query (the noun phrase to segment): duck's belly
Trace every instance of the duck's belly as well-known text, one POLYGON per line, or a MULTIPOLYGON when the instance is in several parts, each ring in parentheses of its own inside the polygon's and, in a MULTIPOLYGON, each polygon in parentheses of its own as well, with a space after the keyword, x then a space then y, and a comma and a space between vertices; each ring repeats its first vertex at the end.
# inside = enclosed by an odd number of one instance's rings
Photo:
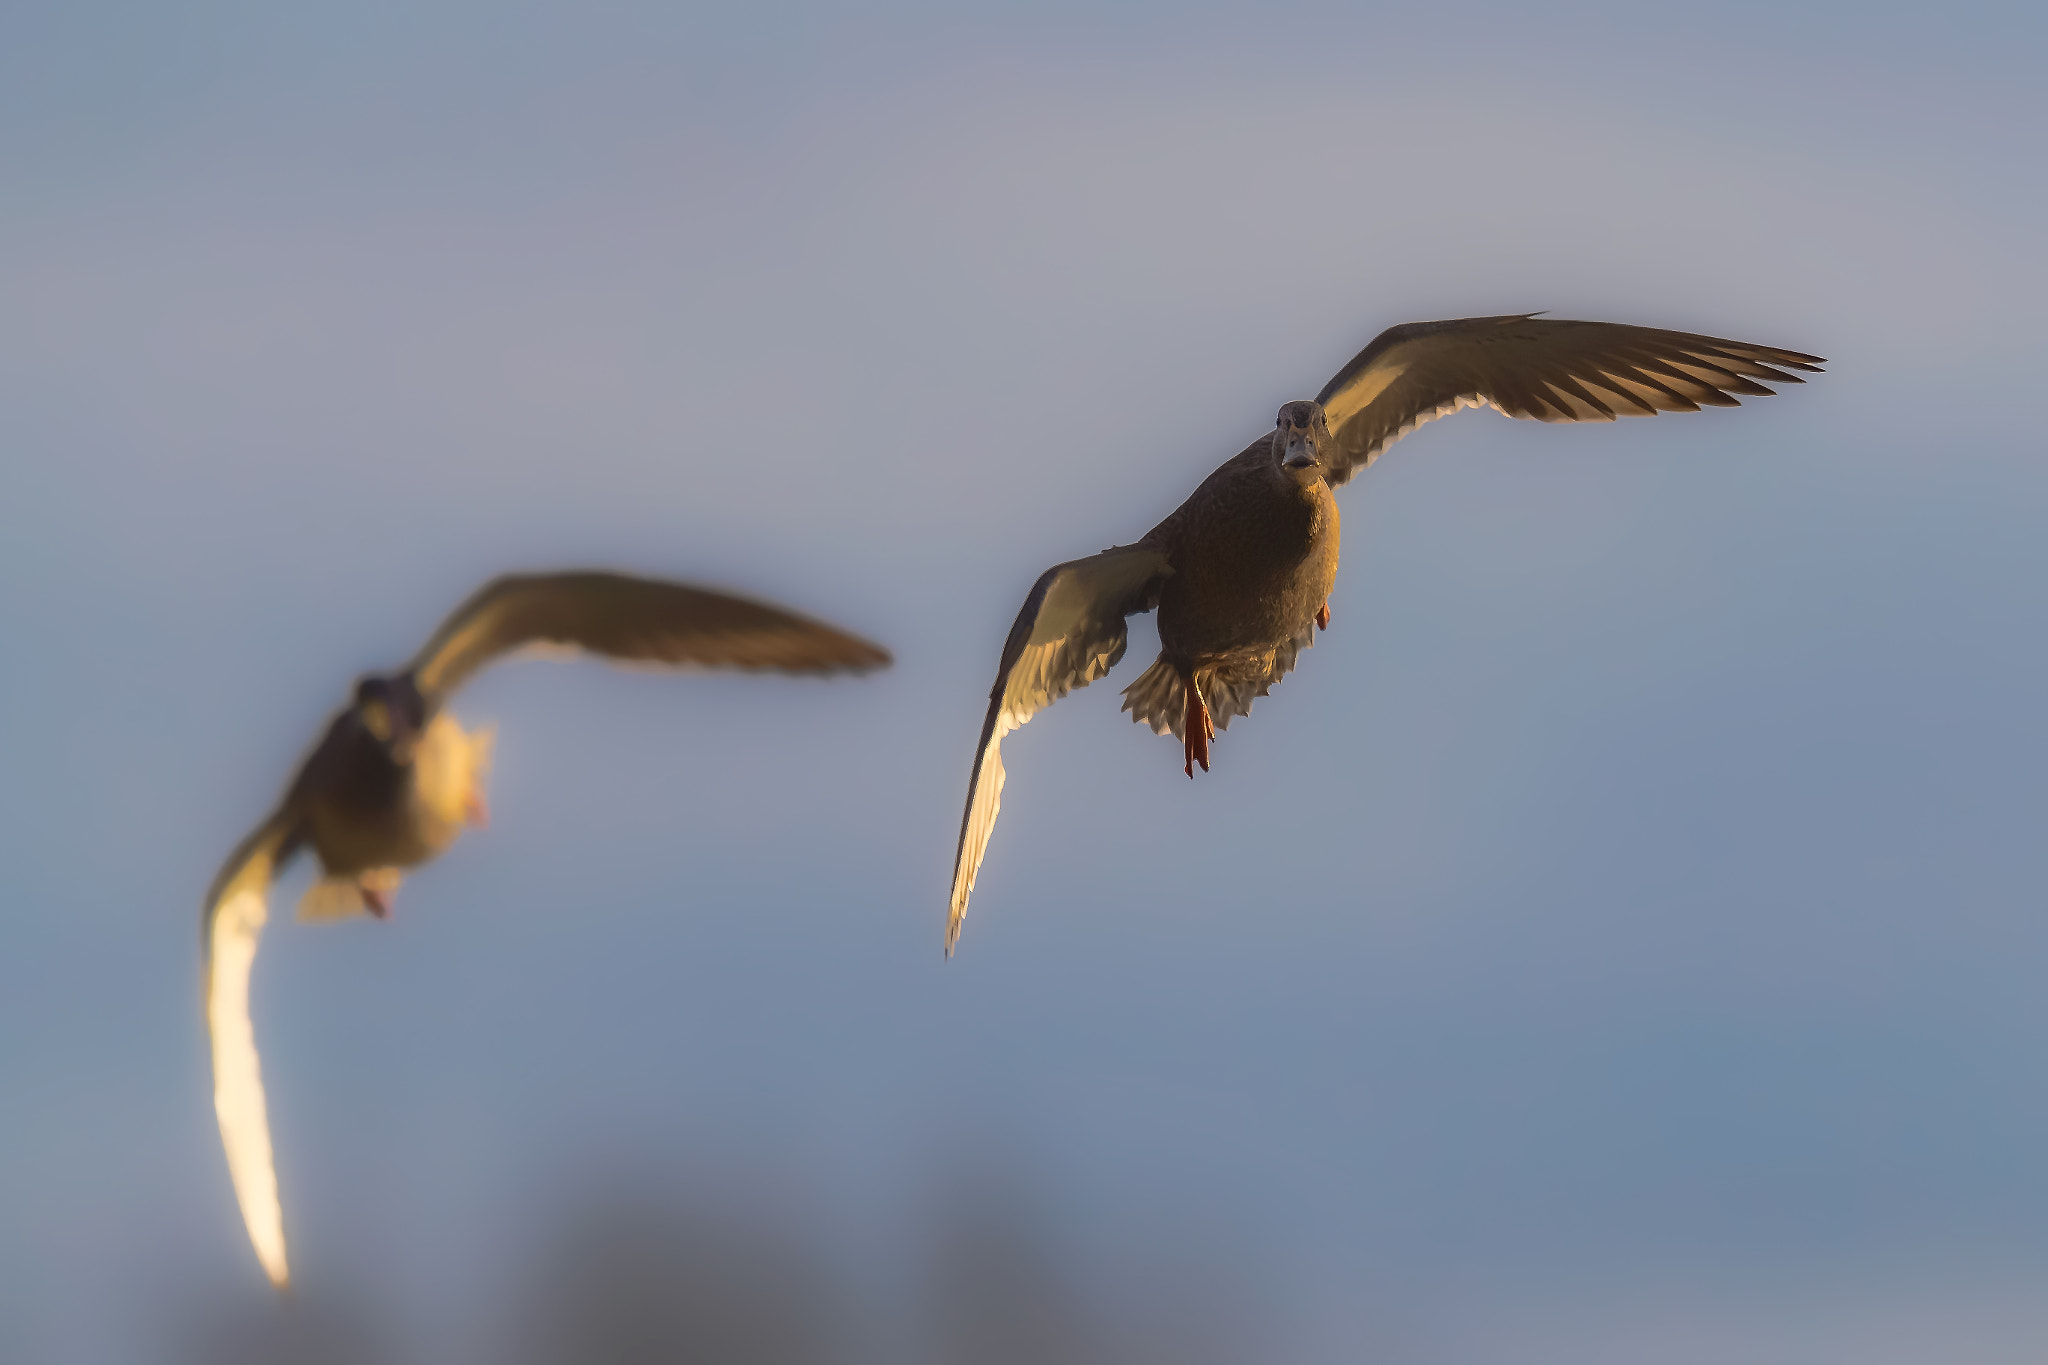
POLYGON ((460 830, 428 817, 413 801, 405 800, 381 808, 348 810, 331 803, 317 804, 310 813, 311 842, 326 872, 334 876, 352 876, 374 868, 410 868, 434 858, 451 843, 460 830))
POLYGON ((1221 534, 1191 540, 1184 559, 1162 590, 1157 622, 1164 654, 1187 666, 1209 666, 1266 655, 1308 631, 1335 584, 1340 529, 1333 501, 1324 490, 1324 505, 1310 508, 1298 525, 1267 526, 1265 535, 1221 534))

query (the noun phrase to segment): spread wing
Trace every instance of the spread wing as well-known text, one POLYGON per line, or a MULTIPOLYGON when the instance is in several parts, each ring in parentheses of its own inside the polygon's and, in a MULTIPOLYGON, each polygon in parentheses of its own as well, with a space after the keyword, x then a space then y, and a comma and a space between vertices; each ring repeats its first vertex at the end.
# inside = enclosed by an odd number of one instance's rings
POLYGON ((487 663, 511 651, 532 646, 554 646, 587 651, 625 661, 811 673, 874 669, 890 663, 889 652, 863 639, 774 606, 707 589, 608 572, 586 571, 536 575, 505 575, 485 585, 451 614, 411 664, 415 682, 432 709, 487 663))
POLYGON ((1062 696, 1101 677, 1121 659, 1127 644, 1126 616, 1154 609, 1162 583, 1172 572, 1164 552, 1145 545, 1113 548, 1093 557, 1055 566, 1038 578, 1006 640, 974 762, 957 851, 945 945, 950 957, 999 807, 1004 775, 999 749, 1002 737, 1062 696))
POLYGON ((1513 315, 1399 325, 1383 332, 1333 378, 1320 395, 1337 453, 1328 463, 1327 483, 1338 487, 1417 425, 1466 407, 1492 406, 1510 416, 1548 421, 1608 421, 1619 415, 1650 415, 1662 411, 1696 411, 1703 406, 1740 406, 1736 396, 1774 393, 1756 380, 1802 384, 1795 371, 1817 372, 1823 358, 1787 350, 1653 328, 1513 315))
POLYGON ((286 820, 279 814, 246 838, 225 863, 208 896, 202 924, 203 996, 211 1040, 216 1111, 232 1183, 256 1254, 273 1284, 282 1289, 290 1284, 265 1099, 249 1010, 249 978, 267 912, 267 891, 277 866, 288 854, 286 820))

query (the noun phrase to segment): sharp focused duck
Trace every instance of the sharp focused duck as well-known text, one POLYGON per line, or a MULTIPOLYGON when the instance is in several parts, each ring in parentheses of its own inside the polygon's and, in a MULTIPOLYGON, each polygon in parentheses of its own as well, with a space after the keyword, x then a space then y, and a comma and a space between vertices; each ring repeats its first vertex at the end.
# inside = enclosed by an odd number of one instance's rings
POLYGON ((409 666, 394 674, 366 676, 300 767, 277 808, 230 855, 207 896, 203 921, 204 998, 212 1044, 216 1109, 233 1184, 258 1259, 280 1289, 289 1279, 263 1087, 248 1009, 249 980, 273 879, 302 850, 316 857, 321 873, 300 904, 301 919, 328 920, 360 914, 389 917, 402 873, 443 853, 468 825, 484 823, 491 731, 466 731, 444 708, 450 696, 487 663, 515 651, 541 646, 645 664, 820 674, 876 669, 890 663, 889 652, 861 638, 773 606, 692 586, 602 572, 502 576, 477 592, 448 618, 409 666))
POLYGON ((1797 371, 1816 372, 1823 359, 1800 352, 1646 327, 1514 315, 1400 325, 1381 333, 1310 400, 1282 406, 1274 430, 1213 471, 1175 511, 1136 542, 1050 568, 1036 581, 1006 640, 973 764, 957 849, 945 943, 952 953, 999 807, 1004 778, 999 743, 1040 709, 1106 674, 1126 652, 1128 616, 1157 609, 1160 656, 1125 692, 1123 708, 1139 723, 1182 740, 1185 774, 1210 767, 1210 741, 1292 669, 1299 654, 1330 621, 1328 602, 1338 563, 1340 520, 1333 492, 1416 426, 1467 407, 1489 406, 1512 417, 1567 423, 1740 405, 1736 395, 1770 395, 1762 380, 1801 384, 1797 371))

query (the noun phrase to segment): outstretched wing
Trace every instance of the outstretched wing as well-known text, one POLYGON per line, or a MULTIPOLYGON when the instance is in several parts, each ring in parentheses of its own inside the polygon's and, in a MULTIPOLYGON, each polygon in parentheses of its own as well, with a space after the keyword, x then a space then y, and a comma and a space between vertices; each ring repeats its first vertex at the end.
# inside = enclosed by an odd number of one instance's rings
POLYGON ((211 1041, 216 1111, 233 1186, 256 1254, 272 1284, 287 1289, 289 1276, 264 1092, 249 1009, 249 979, 267 912, 267 890, 278 865, 288 854, 288 822, 280 813, 244 840, 224 865, 208 895, 202 925, 203 997, 211 1041))
POLYGON ((432 708, 444 701, 474 673, 497 657, 524 647, 550 645, 593 652, 619 660, 808 673, 871 669, 889 664, 890 654, 876 644, 777 607, 708 589, 602 571, 584 571, 537 575, 505 575, 485 585, 449 616, 411 665, 415 683, 432 708))
POLYGON ((1650 415, 1662 411, 1696 411, 1703 406, 1740 406, 1735 394, 1766 395, 1775 392, 1756 380, 1802 383, 1795 371, 1817 372, 1823 358, 1793 351, 1667 330, 1608 323, 1543 319, 1530 314, 1398 325, 1382 333, 1332 379, 1319 396, 1336 446, 1324 477, 1338 487, 1417 425, 1466 407, 1492 406, 1510 416, 1548 421, 1608 421, 1619 415, 1650 415))
POLYGON ((999 747, 1003 736, 1070 691, 1102 677, 1121 659, 1127 644, 1126 616, 1151 610, 1157 604, 1160 587, 1171 572, 1165 552, 1145 545, 1112 548, 1096 556, 1055 566, 1039 578, 1018 615, 1006 641, 973 766, 956 857, 945 943, 948 957, 956 944, 967 903, 999 809, 1004 776, 999 747))

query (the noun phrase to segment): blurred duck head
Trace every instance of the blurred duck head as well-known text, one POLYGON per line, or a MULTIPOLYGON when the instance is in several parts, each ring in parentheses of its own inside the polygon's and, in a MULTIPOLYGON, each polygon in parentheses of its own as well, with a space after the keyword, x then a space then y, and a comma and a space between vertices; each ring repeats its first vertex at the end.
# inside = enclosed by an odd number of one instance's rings
POLYGON ((399 761, 407 761, 425 726, 425 702, 409 677, 389 677, 370 675, 361 679, 356 686, 352 708, 358 723, 399 761))

